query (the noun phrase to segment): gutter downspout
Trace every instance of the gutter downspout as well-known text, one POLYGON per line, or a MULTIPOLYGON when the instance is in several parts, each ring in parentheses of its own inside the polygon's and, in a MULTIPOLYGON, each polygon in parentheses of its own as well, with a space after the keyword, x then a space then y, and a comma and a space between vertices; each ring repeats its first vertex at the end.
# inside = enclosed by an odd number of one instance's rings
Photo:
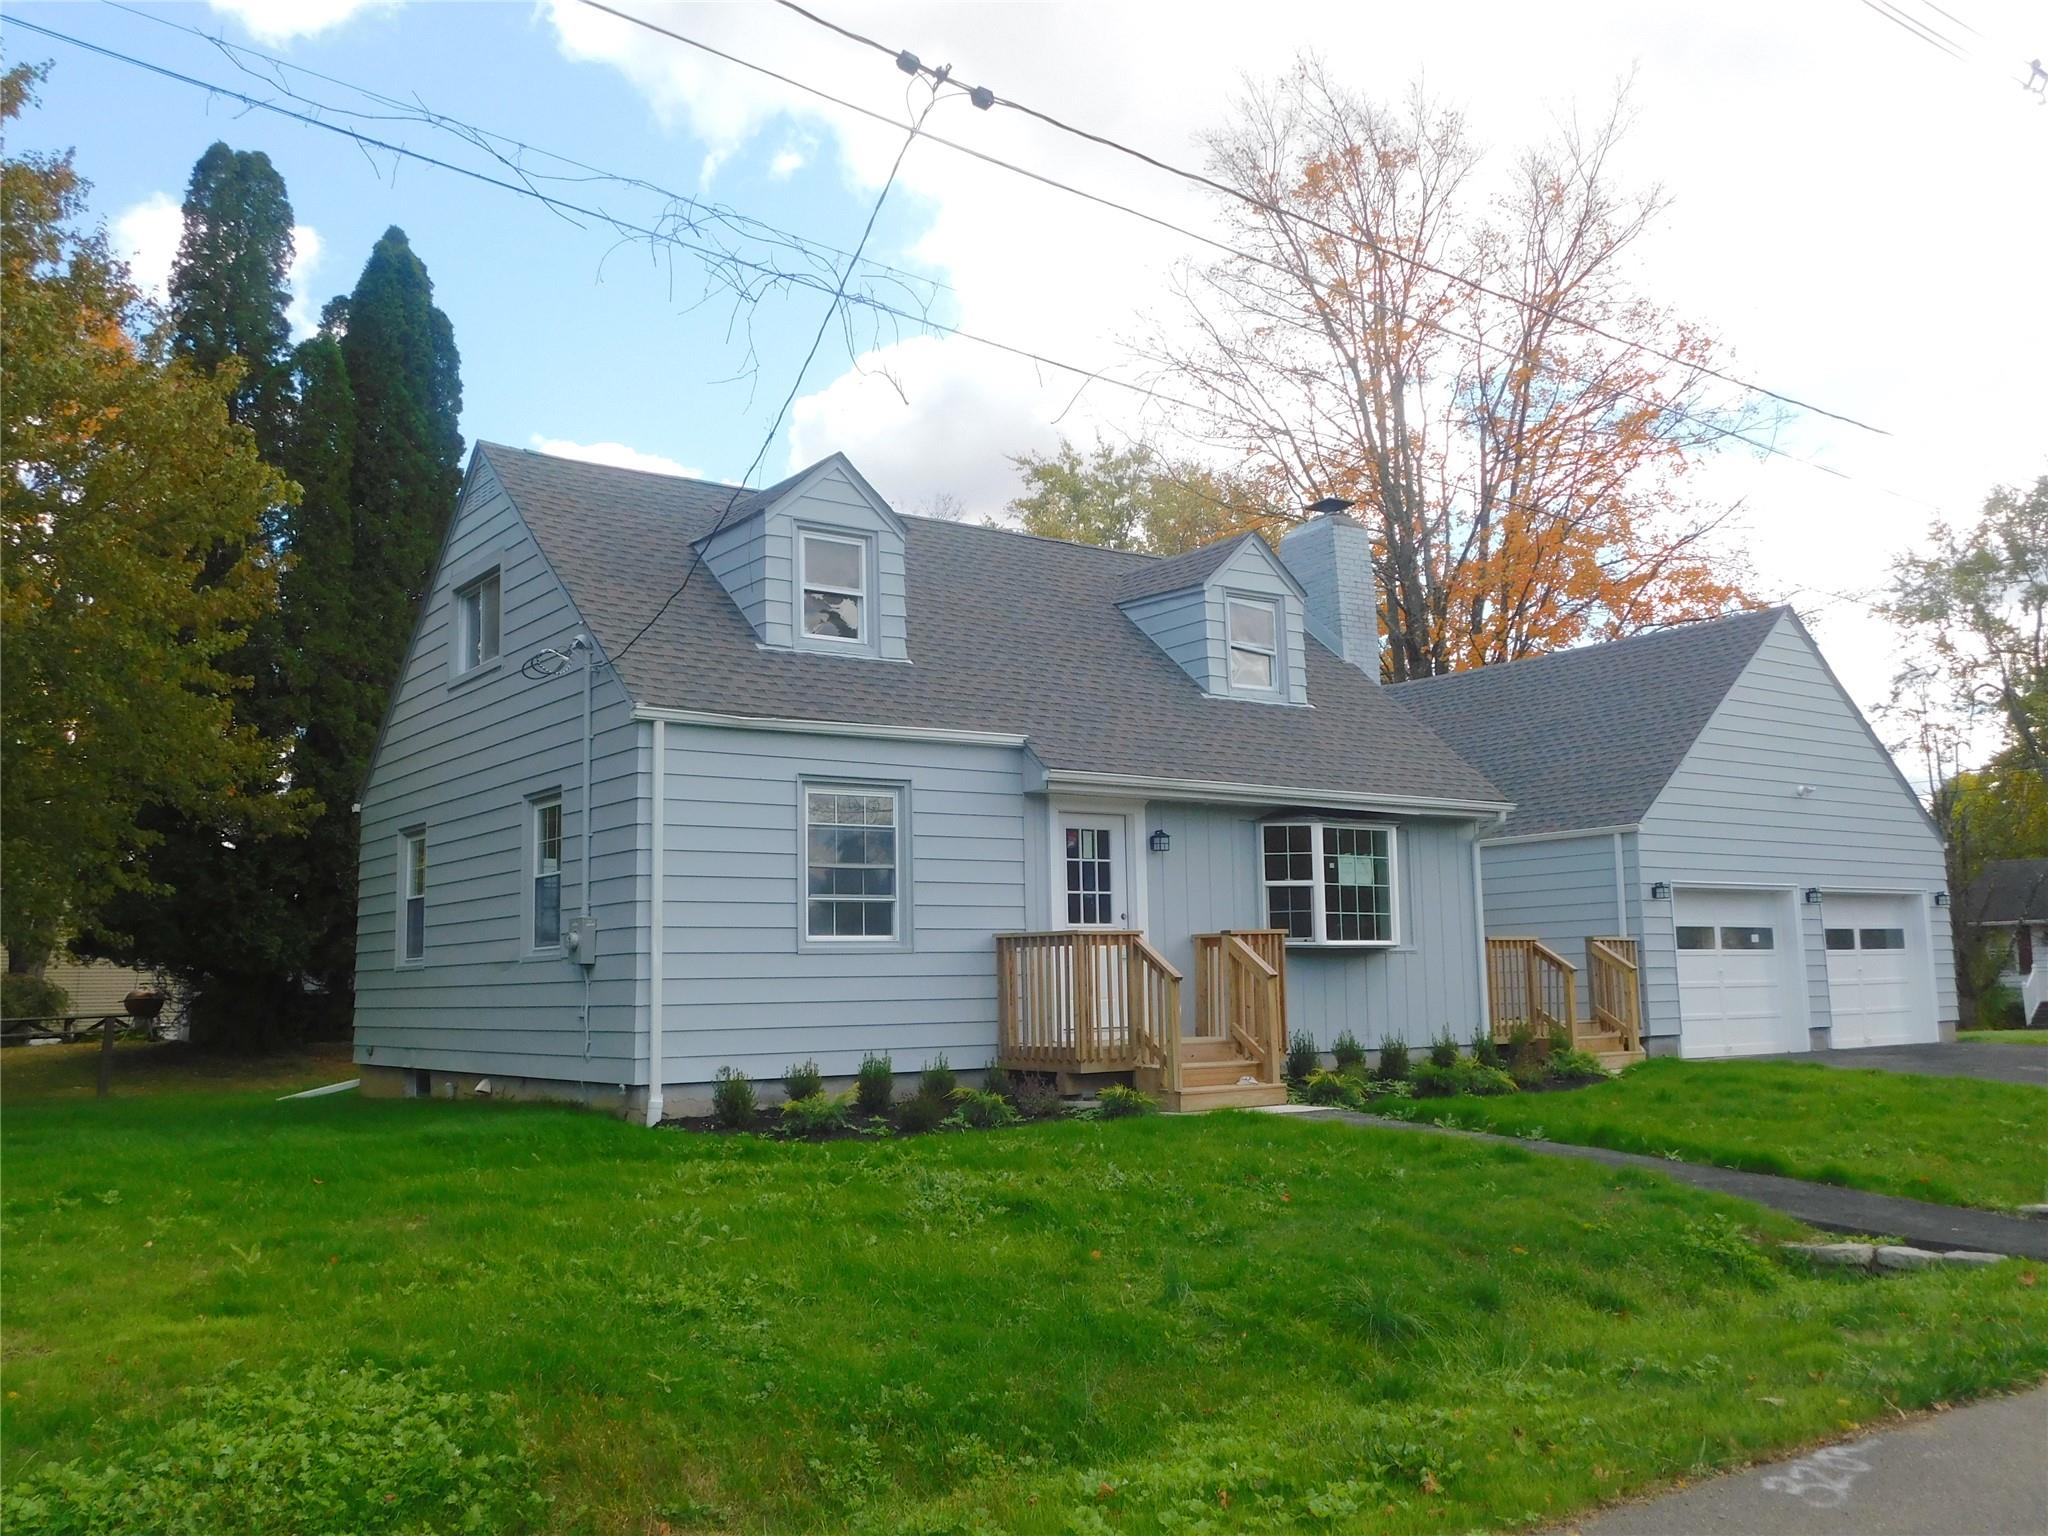
MULTIPOLYGON (((581 828, 580 915, 587 942, 594 946, 589 920, 592 914, 593 828, 594 817, 591 802, 592 712, 596 647, 592 636, 578 632, 571 644, 571 651, 581 650, 584 658, 583 675, 580 808, 581 828)), ((591 994, 593 965, 585 955, 585 963, 579 963, 582 985, 583 1077, 587 1087, 591 1049, 591 994)))
POLYGON ((665 861, 665 754, 666 722, 656 719, 650 723, 652 734, 651 758, 652 802, 650 809, 651 845, 650 867, 651 881, 649 948, 649 993, 648 1078, 646 1098, 645 1125, 658 1126, 663 1114, 664 1061, 663 1048, 665 861))

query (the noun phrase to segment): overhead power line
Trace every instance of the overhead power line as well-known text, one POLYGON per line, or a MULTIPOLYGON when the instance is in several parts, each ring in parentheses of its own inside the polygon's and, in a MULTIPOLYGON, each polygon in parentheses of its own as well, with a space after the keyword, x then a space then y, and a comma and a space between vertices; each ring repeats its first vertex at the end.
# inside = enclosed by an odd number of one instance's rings
MULTIPOLYGON (((984 87, 973 87, 956 80, 964 88, 986 92, 994 104, 1009 108, 1067 134, 1134 159, 1150 167, 1255 208, 1270 217, 1297 223, 1365 250, 1382 259, 1400 262, 1478 293, 1677 366, 1694 369, 1737 388, 1880 435, 1890 435, 1886 429, 1610 331, 1596 323, 1560 312, 1554 308, 1510 293, 1405 252, 1398 251, 1355 231, 1346 230, 1085 128, 984 87)), ((900 61, 916 56, 831 22, 792 0, 775 0, 782 7, 818 25, 900 61)), ((585 4, 623 15, 593 0, 581 0, 585 4)))
POLYGON ((1957 45, 1934 29, 1925 25, 1893 5, 1875 0, 1859 0, 1867 9, 1905 31, 1911 36, 1960 63, 1967 62, 1966 56, 1957 45))

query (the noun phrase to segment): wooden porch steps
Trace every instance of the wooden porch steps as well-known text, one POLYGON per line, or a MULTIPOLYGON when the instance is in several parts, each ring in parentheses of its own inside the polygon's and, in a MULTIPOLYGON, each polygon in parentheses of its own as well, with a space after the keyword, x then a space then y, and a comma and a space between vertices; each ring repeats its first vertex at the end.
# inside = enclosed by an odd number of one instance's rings
POLYGON ((1236 1052, 1230 1042, 1217 1040, 1184 1039, 1178 1092, 1166 1083, 1161 1069, 1140 1067, 1134 1074, 1134 1086, 1158 1099, 1162 1109, 1173 1114, 1228 1107, 1262 1107, 1286 1102, 1286 1085, 1260 1081, 1259 1063, 1236 1052))
POLYGON ((1207 1086, 1185 1086, 1178 1091, 1161 1091, 1160 1108, 1169 1113, 1192 1113, 1221 1108, 1254 1108, 1285 1104, 1287 1100, 1286 1084, 1254 1083, 1232 1083, 1207 1086))
POLYGON ((1574 1047, 1593 1056, 1607 1070, 1615 1072, 1646 1059, 1646 1053, 1640 1048, 1628 1049, 1623 1046, 1621 1036, 1615 1032, 1599 1032, 1582 1020, 1574 1038, 1574 1047))

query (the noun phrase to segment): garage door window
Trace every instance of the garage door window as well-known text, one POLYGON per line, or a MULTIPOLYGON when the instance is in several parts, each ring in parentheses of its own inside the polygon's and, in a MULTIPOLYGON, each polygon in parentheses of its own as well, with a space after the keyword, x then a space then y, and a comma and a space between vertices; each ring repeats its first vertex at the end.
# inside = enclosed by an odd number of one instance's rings
POLYGON ((1710 926, 1697 926, 1679 925, 1676 929, 1676 945, 1679 950, 1711 950, 1715 948, 1715 929, 1710 926))
POLYGON ((1826 928, 1825 933, 1825 948, 1830 951, 1853 951, 1856 947, 1856 937, 1855 930, 1848 928, 1826 928))
POLYGON ((1720 930, 1720 947, 1725 950, 1763 951, 1774 949, 1774 931, 1768 927, 1723 926, 1720 930))
POLYGON ((1864 950, 1902 950, 1905 946, 1904 930, 1900 928, 1864 928, 1859 931, 1859 947, 1864 950))

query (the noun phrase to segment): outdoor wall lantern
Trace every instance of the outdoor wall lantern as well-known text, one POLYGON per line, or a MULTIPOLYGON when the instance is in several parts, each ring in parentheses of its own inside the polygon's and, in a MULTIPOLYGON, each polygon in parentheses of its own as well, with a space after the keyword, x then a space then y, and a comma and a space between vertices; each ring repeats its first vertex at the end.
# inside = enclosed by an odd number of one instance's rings
POLYGON ((1652 884, 1650 888, 1651 900, 1662 901, 1670 899, 1671 893, 1671 887, 1668 883, 1660 881, 1652 884))
POLYGON ((1171 850, 1171 836, 1165 829, 1156 829, 1149 835, 1148 846, 1153 853, 1165 853, 1171 850))
POLYGON ((1950 894, 1945 889, 1934 893, 1933 902, 1936 907, 1947 908, 1950 904, 1950 894))
POLYGON ((1806 888, 1803 893, 1804 902, 1808 905, 1820 905, 1822 898, 1822 891, 1818 888, 1806 888))

